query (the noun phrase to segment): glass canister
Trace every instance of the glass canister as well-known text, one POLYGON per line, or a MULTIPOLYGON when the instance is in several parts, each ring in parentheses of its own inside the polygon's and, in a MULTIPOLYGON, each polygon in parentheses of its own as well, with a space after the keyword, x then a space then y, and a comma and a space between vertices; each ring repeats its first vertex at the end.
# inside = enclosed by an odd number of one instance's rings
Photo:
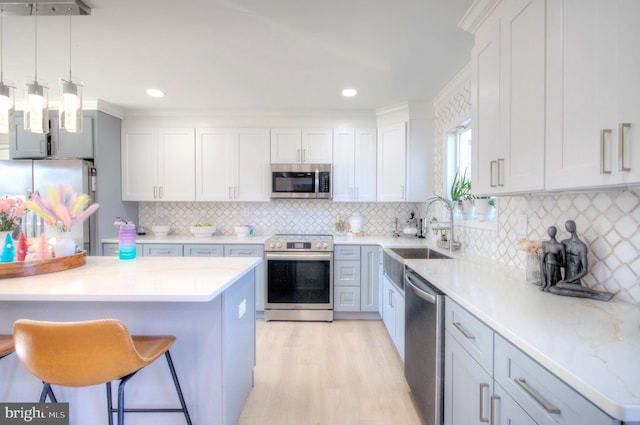
POLYGON ((135 224, 131 223, 127 223, 120 226, 118 237, 119 237, 119 258, 122 260, 136 259, 136 231, 135 224))

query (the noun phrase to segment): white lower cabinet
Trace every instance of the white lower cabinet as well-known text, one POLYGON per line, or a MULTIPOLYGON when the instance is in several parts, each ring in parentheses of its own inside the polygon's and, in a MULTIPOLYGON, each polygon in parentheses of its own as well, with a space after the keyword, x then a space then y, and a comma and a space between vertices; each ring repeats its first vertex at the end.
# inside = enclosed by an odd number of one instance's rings
POLYGON ((476 424, 505 425, 557 425, 612 425, 621 423, 614 420, 546 369, 529 357, 459 305, 447 298, 445 310, 445 334, 444 425, 472 425, 476 424))
POLYGON ((385 276, 383 276, 383 304, 382 309, 384 323, 398 353, 404 362, 404 347, 405 301, 404 294, 385 276))
POLYGON ((335 245, 334 250, 334 311, 341 312, 360 312, 360 288, 361 284, 360 261, 360 246, 350 245, 335 245))

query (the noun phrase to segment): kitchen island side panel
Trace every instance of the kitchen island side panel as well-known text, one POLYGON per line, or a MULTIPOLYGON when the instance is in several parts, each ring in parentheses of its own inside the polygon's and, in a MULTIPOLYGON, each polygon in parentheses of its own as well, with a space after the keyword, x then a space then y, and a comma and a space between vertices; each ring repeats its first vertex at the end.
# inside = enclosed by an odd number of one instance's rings
MULTIPOLYGON (((223 405, 225 389, 222 384, 224 363, 223 356, 224 339, 223 294, 208 302, 106 302, 0 301, 0 333, 10 333, 14 321, 19 318, 58 321, 86 320, 111 317, 123 320, 133 334, 171 334, 177 337, 176 343, 171 347, 171 352, 187 405, 194 423, 223 424, 223 405)), ((164 357, 160 359, 143 369, 127 384, 125 402, 128 407, 179 407, 178 401, 164 357)), ((103 425, 107 418, 104 384, 90 387, 76 388, 53 387, 59 400, 70 403, 70 424, 103 425)), ((42 384, 22 367, 14 353, 0 362, 0 401, 5 402, 37 401, 42 384)), ((183 425, 186 421, 181 413, 130 413, 125 415, 127 425, 140 425, 152 423, 183 425)), ((248 280, 253 284, 253 273, 248 273, 241 280, 248 280)), ((245 345, 255 345, 255 334, 252 341, 244 341, 245 345)), ((235 400, 236 404, 244 405, 244 400, 235 400)), ((253 364, 250 371, 244 371, 245 375, 253 372, 253 364)))

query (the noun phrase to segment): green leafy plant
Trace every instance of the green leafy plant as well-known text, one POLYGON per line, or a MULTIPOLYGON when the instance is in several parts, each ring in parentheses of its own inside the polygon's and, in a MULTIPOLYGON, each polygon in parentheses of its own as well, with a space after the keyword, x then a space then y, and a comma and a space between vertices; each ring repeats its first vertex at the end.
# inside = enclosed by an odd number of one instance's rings
POLYGON ((451 200, 455 202, 463 200, 469 200, 474 198, 471 192, 471 180, 466 176, 466 171, 461 175, 457 169, 456 171, 450 192, 451 200))

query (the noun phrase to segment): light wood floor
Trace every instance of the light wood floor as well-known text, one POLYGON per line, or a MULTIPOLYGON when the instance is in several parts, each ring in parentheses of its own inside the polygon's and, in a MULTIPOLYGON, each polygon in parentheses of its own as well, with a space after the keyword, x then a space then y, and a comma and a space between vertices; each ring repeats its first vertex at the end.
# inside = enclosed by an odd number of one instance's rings
POLYGON ((340 320, 332 323, 316 322, 267 322, 257 320, 257 364, 255 370, 255 383, 237 425, 420 425, 421 423, 404 379, 402 364, 381 321, 357 320, 340 320))

